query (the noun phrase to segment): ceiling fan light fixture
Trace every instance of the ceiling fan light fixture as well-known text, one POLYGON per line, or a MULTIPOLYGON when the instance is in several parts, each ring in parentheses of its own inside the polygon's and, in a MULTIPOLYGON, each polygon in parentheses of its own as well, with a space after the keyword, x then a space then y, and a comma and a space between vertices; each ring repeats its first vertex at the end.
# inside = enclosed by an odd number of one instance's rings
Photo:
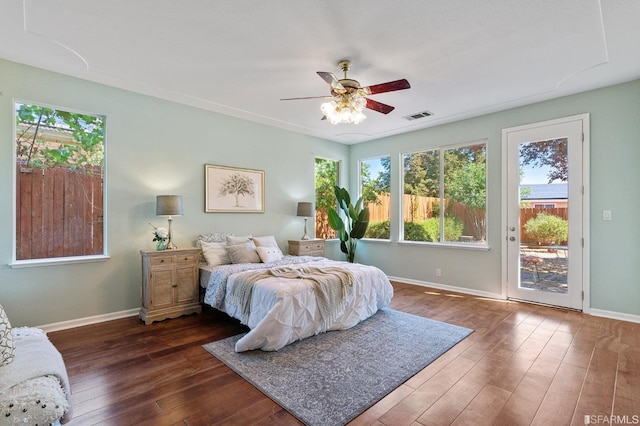
POLYGON ((329 122, 334 125, 345 123, 358 124, 367 118, 362 111, 366 106, 366 99, 361 96, 354 96, 344 95, 329 102, 321 104, 321 110, 329 122))

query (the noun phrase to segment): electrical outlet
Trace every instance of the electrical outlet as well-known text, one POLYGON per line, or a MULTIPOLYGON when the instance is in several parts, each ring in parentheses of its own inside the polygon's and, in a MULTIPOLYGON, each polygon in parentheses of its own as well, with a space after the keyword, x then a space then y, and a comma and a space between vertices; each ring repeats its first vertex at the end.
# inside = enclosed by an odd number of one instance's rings
POLYGON ((436 276, 439 277, 443 274, 442 273, 441 269, 437 268, 435 272, 436 276))
POLYGON ((603 210, 603 220, 606 221, 611 221, 612 219, 612 214, 611 210, 603 210))

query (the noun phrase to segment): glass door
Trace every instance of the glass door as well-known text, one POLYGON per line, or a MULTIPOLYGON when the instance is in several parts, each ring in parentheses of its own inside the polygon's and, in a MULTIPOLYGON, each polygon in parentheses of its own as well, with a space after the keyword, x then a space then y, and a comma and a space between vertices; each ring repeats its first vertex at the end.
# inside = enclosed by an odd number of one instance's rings
POLYGON ((583 249, 583 188, 582 145, 583 119, 568 119, 505 130, 507 172, 506 181, 507 222, 506 227, 506 262, 507 294, 509 298, 578 309, 582 309, 583 291, 582 267, 583 249))

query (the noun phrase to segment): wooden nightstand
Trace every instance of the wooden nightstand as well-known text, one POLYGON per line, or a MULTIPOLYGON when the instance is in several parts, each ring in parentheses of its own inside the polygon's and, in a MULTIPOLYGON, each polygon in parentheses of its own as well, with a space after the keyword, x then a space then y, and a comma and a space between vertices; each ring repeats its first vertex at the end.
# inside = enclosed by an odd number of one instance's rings
POLYGON ((290 255, 301 256, 315 256, 324 257, 324 245, 325 241, 322 239, 310 239, 308 240, 288 240, 289 252, 290 255))
POLYGON ((141 251, 142 259, 142 305, 139 316, 148 325, 154 321, 178 317, 186 314, 201 313, 202 308, 199 302, 199 275, 198 262, 200 249, 196 248, 159 251, 141 251))

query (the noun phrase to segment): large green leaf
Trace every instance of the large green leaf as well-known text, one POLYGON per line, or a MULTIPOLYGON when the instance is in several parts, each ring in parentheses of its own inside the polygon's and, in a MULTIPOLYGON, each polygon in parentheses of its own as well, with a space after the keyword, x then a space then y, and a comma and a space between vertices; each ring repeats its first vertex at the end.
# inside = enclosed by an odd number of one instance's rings
POLYGON ((343 232, 345 228, 344 222, 343 221, 339 214, 338 214, 334 208, 330 207, 329 206, 328 213, 328 218, 329 224, 331 228, 339 233, 343 232))
POLYGON ((334 188, 335 195, 338 202, 341 206, 343 201, 345 202, 347 206, 351 204, 350 197, 350 196, 347 190, 336 185, 334 188))
POLYGON ((351 238, 358 239, 363 238, 366 232, 369 222, 369 212, 368 208, 364 208, 360 213, 356 221, 353 223, 351 232, 350 234, 351 238))

